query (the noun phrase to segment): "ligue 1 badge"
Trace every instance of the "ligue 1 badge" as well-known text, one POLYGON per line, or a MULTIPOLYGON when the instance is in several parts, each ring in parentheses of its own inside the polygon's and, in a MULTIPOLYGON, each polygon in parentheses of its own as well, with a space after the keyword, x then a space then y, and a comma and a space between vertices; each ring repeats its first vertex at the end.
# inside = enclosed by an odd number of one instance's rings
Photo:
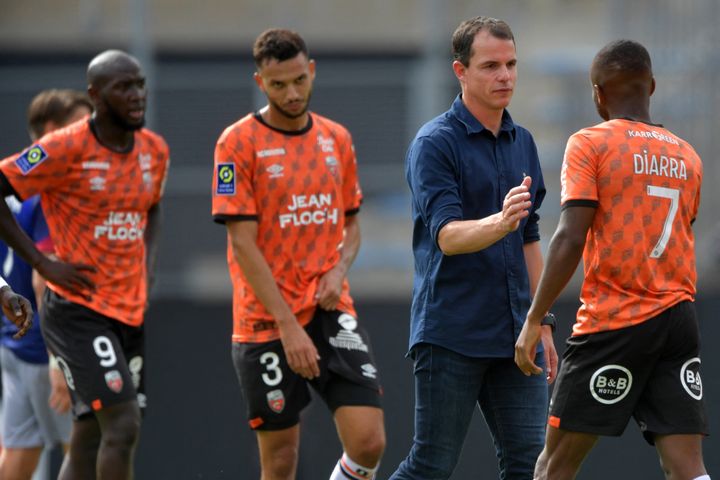
POLYGON ((42 146, 38 144, 36 144, 22 153, 16 160, 15 163, 22 173, 24 175, 33 169, 45 160, 48 156, 42 146))
POLYGON ((116 393, 120 393, 123 388, 123 380, 118 370, 112 370, 105 373, 105 380, 107 385, 109 389, 116 393))
POLYGON ((282 390, 277 389, 267 392, 267 398, 268 404, 271 410, 276 413, 281 413, 284 409, 285 403, 285 399, 282 390))

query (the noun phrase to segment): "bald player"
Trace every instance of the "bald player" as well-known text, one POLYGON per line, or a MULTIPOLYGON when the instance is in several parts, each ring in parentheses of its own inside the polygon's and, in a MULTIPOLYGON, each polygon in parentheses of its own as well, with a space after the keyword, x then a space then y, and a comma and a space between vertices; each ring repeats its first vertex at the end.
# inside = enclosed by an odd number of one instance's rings
POLYGON ((9 210, 0 201, 0 237, 47 280, 47 288, 43 301, 42 330, 49 350, 56 358, 65 376, 72 397, 73 423, 69 449, 59 476, 60 480, 83 479, 132 479, 133 458, 141 421, 141 409, 147 404, 144 389, 144 344, 143 321, 147 302, 148 276, 153 270, 160 201, 169 161, 168 148, 161 137, 143 127, 147 92, 141 66, 135 58, 121 51, 110 50, 100 54, 90 62, 87 73, 88 90, 95 112, 87 119, 44 136, 29 148, 0 162, 0 192, 3 196, 13 194, 21 201, 39 193, 58 262, 45 257, 11 219, 9 210))
POLYGON ((633 416, 647 441, 656 448, 667 479, 709 480, 702 457, 701 440, 708 433, 700 372, 699 328, 695 313, 696 273, 692 224, 698 211, 703 170, 701 160, 691 145, 649 118, 650 98, 656 87, 648 51, 637 42, 622 40, 607 44, 596 56, 591 67, 593 99, 603 123, 576 132, 568 141, 562 169, 561 219, 549 247, 547 259, 528 317, 516 345, 515 361, 526 375, 543 373, 534 362, 535 345, 540 337, 540 321, 570 279, 582 254, 585 275, 580 296, 581 303, 553 394, 545 447, 536 464, 535 479, 572 480, 600 435, 619 436, 633 416))

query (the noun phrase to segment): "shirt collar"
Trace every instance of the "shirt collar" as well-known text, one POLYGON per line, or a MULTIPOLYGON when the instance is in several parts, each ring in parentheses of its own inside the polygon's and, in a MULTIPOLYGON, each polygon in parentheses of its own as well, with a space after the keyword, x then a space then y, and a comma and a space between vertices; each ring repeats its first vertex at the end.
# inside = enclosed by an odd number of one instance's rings
MULTIPOLYGON (((488 129, 478 121, 467 108, 462 101, 461 94, 458 94, 452 105, 451 110, 452 114, 465 126, 468 135, 481 132, 488 129)), ((501 122, 500 132, 508 132, 514 141, 516 133, 515 125, 507 109, 504 109, 501 122)))

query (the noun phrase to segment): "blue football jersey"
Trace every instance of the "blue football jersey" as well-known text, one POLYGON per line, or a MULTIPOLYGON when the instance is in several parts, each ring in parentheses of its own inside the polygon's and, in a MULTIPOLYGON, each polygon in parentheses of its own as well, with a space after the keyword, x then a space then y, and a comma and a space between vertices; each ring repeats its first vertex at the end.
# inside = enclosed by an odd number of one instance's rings
MULTIPOLYGON (((16 340, 12 338, 19 329, 3 315, 0 339, 1 344, 12 351, 21 360, 32 363, 48 363, 48 357, 46 347, 41 334, 36 300, 32 284, 32 267, 22 259, 4 243, 0 241, 0 264, 2 268, 2 275, 15 292, 25 297, 31 302, 34 312, 33 325, 26 335, 20 339, 16 340)), ((5 200, 20 226, 36 244, 43 241, 49 236, 47 227, 40 203, 40 196, 34 196, 21 203, 13 196, 9 196, 5 200)))

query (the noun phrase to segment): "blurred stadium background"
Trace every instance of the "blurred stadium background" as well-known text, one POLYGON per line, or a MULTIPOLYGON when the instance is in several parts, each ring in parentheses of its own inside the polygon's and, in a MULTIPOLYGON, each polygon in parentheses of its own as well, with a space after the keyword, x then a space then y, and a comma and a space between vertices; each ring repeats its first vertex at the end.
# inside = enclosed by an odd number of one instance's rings
MULTIPOLYGON (((545 247, 559 216, 559 171, 566 138, 577 129, 599 122, 592 103, 587 71, 593 55, 605 42, 622 37, 641 41, 650 49, 658 85, 652 107, 653 118, 691 142, 704 160, 705 174, 702 207, 696 224, 701 320, 706 348, 720 332, 716 319, 720 304, 719 252, 720 212, 720 168, 715 158, 720 150, 720 94, 716 86, 720 73, 720 3, 716 0, 675 1, 671 0, 488 0, 481 3, 462 0, 367 0, 360 2, 321 0, 62 0, 0 0, 0 152, 6 156, 26 146, 25 114, 29 99, 44 88, 85 88, 84 74, 88 59, 106 48, 121 48, 137 55, 144 64, 152 93, 148 125, 163 135, 170 145, 173 160, 165 198, 165 217, 158 279, 148 320, 149 385, 151 400, 138 458, 138 479, 193 479, 258 478, 253 437, 244 425, 243 406, 229 356, 230 285, 225 264, 225 231, 210 220, 210 187, 214 143, 224 127, 265 101, 252 82, 251 42, 265 28, 278 25, 300 31, 319 65, 311 109, 344 123, 353 132, 366 199, 362 212, 363 246, 351 273, 351 284, 361 313, 370 328, 386 385, 388 447, 380 477, 385 479, 407 452, 412 436, 412 374, 405 353, 412 274, 408 191, 403 176, 404 151, 418 126, 447 108, 459 89, 450 69, 449 38, 462 19, 481 14, 508 20, 516 36, 520 75, 511 111, 515 120, 532 131, 538 143, 548 194, 541 211, 545 247)), ((633 424, 621 439, 604 439, 587 462, 580 478, 662 478, 653 449, 646 447, 633 424)), ((307 414, 299 479, 325 479, 340 451, 329 418, 317 403, 307 414)), ((480 414, 476 416, 456 478, 491 478, 495 462, 480 414), (474 461, 488 462, 479 476, 474 461)), ((720 368, 720 353, 704 349, 705 384, 712 430, 717 433, 720 404, 720 381, 711 373, 720 368)), ((570 331, 579 275, 558 306, 562 323, 558 343, 570 331)), ((720 473, 720 460, 711 454, 720 443, 713 436, 704 444, 710 473, 720 473)))

